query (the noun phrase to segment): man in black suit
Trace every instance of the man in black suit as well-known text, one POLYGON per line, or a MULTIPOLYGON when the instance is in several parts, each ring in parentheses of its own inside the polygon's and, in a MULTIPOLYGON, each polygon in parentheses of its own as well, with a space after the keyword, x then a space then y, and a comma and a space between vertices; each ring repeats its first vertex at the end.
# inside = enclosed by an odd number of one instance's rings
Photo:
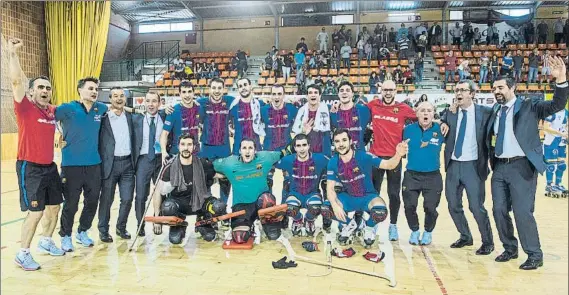
POLYGON ((488 153, 485 142, 487 126, 492 112, 491 108, 474 104, 473 100, 477 84, 470 80, 464 80, 457 83, 455 90, 455 102, 458 107, 458 111, 445 113, 441 119, 443 123, 440 128, 446 138, 444 157, 446 173, 445 184, 445 193, 450 214, 461 236, 457 241, 451 244, 451 248, 460 248, 473 245, 473 238, 463 211, 462 200, 462 191, 466 190, 470 210, 473 214, 482 237, 482 246, 476 251, 476 255, 489 255, 494 249, 493 237, 490 222, 487 211, 484 206, 485 198, 485 181, 489 173, 488 162, 488 153))
POLYGON ((99 221, 98 226, 101 242, 110 243, 113 241, 112 237, 109 233, 109 224, 111 207, 114 200, 116 185, 119 184, 120 204, 119 214, 116 227, 116 231, 117 235, 124 239, 130 239, 130 235, 126 229, 127 220, 132 204, 135 182, 134 173, 134 169, 139 151, 134 148, 134 131, 132 121, 132 115, 124 110, 126 101, 126 97, 123 89, 119 87, 112 87, 110 96, 111 108, 102 118, 101 127, 99 137, 99 150, 102 160, 102 184, 98 216, 99 221))
POLYGON ((442 41, 442 29, 440 25, 439 26, 437 22, 434 22, 433 26, 429 29, 428 33, 428 37, 429 45, 431 46, 436 45, 440 46, 442 41))
MULTIPOLYGON (((146 113, 133 115, 133 122, 135 138, 134 148, 138 152, 138 156, 135 161, 136 181, 136 186, 135 209, 138 226, 143 221, 146 202, 149 194, 151 180, 156 185, 162 164, 161 150, 159 141, 166 115, 165 111, 159 111, 161 101, 159 93, 150 92, 146 94, 144 103, 146 109, 146 113)), ((144 225, 139 232, 139 236, 145 236, 144 225)))
POLYGON ((552 101, 545 101, 538 98, 522 100, 515 97, 515 81, 510 78, 500 78, 495 81, 493 87, 493 92, 498 103, 494 107, 487 129, 486 145, 489 149, 490 164, 493 170, 491 185, 493 201, 493 213, 500 239, 503 244, 505 251, 496 258, 496 262, 505 262, 518 257, 518 242, 514 235, 512 220, 508 212, 513 209, 517 230, 523 250, 528 254, 528 258, 519 268, 527 271, 543 266, 543 254, 540 244, 536 222, 533 215, 538 172, 542 173, 546 170, 538 128, 538 122, 559 111, 565 107, 569 93, 568 84, 566 80, 566 67, 561 57, 549 56, 549 61, 551 73, 557 83, 552 101))

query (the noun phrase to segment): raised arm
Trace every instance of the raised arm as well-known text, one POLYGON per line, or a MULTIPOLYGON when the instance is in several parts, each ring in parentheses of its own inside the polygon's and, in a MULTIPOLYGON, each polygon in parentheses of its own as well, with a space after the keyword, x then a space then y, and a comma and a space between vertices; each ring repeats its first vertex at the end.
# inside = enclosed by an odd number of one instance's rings
POLYGON ((13 93, 15 101, 19 103, 21 102, 26 92, 26 87, 28 87, 29 81, 21 68, 19 58, 17 52, 23 45, 22 41, 19 39, 11 39, 6 42, 2 35, 2 47, 6 49, 8 57, 9 63, 9 75, 11 83, 13 93))
POLYGON ((566 66, 562 58, 554 56, 550 56, 548 59, 551 70, 551 74, 555 79, 557 85, 556 86, 552 101, 534 100, 533 106, 538 115, 538 118, 543 119, 563 109, 567 103, 567 101, 569 94, 569 89, 566 78, 566 66))

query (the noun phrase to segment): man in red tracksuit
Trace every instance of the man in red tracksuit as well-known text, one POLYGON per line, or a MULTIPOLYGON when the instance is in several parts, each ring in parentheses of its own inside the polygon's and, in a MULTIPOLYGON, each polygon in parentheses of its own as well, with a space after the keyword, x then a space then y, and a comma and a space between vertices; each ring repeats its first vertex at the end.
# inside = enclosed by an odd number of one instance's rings
MULTIPOLYGON (((381 90, 382 94, 381 100, 373 100, 367 105, 371 112, 372 120, 373 140, 370 151, 374 155, 386 160, 396 155, 396 146, 403 140, 403 129, 407 122, 417 121, 417 118, 413 109, 405 103, 400 103, 395 101, 395 96, 397 92, 396 84, 392 80, 388 80, 383 83, 381 90)), ((380 192, 382 182, 384 174, 387 173, 387 184, 389 200, 390 221, 389 232, 389 240, 394 241, 398 240, 398 233, 396 225, 401 202, 400 194, 401 184, 401 163, 394 170, 385 170, 377 168, 373 170, 373 180, 375 189, 380 192)))

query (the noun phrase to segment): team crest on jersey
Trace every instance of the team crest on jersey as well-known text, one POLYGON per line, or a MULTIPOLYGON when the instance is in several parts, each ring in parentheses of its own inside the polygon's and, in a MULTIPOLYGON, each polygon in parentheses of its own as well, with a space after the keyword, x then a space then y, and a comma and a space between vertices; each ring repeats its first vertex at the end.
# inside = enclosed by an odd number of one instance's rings
POLYGON ((402 190, 405 191, 407 190, 407 187, 406 186, 402 186, 402 190))
POLYGON ((283 117, 286 121, 288 119, 288 115, 285 114, 283 117))
POLYGON ((95 115, 94 117, 94 121, 100 122, 101 120, 101 115, 95 115))
POLYGON ((356 173, 360 171, 359 167, 355 167, 354 169, 353 167, 353 172, 356 173))
POLYGON ((351 119, 354 121, 358 121, 358 117, 356 116, 355 116, 351 119))
POLYGON ((263 168, 262 164, 258 164, 256 167, 257 170, 261 170, 263 168))
POLYGON ((438 133, 437 132, 433 132, 433 137, 437 137, 438 135, 438 133))
POLYGON ((227 106, 226 102, 222 102, 222 106, 225 107, 227 106))
POLYGON ((396 106, 393 110, 393 113, 397 114, 399 112, 399 108, 397 107, 396 106))
POLYGON ((313 166, 309 166, 308 170, 310 171, 314 171, 315 169, 315 167, 313 166))
POLYGON ((289 176, 287 171, 283 171, 283 175, 284 177, 288 177, 289 176))

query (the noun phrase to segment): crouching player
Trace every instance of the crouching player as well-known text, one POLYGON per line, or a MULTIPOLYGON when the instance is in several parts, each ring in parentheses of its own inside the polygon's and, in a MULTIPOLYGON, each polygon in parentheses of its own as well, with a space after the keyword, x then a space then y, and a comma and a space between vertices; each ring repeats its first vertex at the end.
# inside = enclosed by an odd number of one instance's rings
POLYGON ((397 167, 401 159, 407 152, 407 141, 399 143, 396 148, 396 153, 391 159, 382 159, 362 151, 355 151, 352 147, 352 140, 347 130, 343 129, 336 129, 333 134, 333 144, 338 154, 331 158, 328 164, 327 173, 328 200, 323 205, 321 211, 322 217, 333 216, 340 222, 341 231, 338 237, 338 242, 344 244, 350 240, 354 232, 358 227, 355 221, 351 222, 346 212, 361 211, 369 215, 364 232, 364 245, 369 248, 374 243, 377 232, 378 224, 386 219, 388 211, 385 203, 373 186, 372 177, 372 168, 390 170, 397 167), (339 181, 342 185, 344 191, 337 193, 334 188, 339 181))
MULTIPOLYGON (((231 219, 232 237, 233 242, 240 244, 246 243, 252 235, 254 222, 258 217, 257 210, 268 208, 276 205, 276 200, 274 196, 270 191, 267 182, 267 177, 274 164, 280 160, 282 152, 263 151, 257 152, 255 148, 255 142, 250 139, 242 139, 238 156, 235 155, 214 161, 214 168, 220 174, 219 177, 227 177, 233 188, 233 201, 232 212, 243 210, 247 211, 244 215, 231 219)), ((263 229, 269 240, 275 240, 279 238, 283 227, 284 213, 268 220, 262 217, 263 229)))
MULTIPOLYGON (((211 162, 192 154, 197 143, 190 134, 181 134, 178 142, 179 154, 166 163, 154 197, 154 209, 155 215, 166 216, 174 216, 185 219, 186 215, 197 215, 197 220, 206 220, 226 213, 226 203, 208 195, 208 189, 213 183, 216 174, 211 162)), ((185 223, 177 226, 170 226, 169 239, 172 244, 181 244, 184 239, 187 226, 185 223)), ((215 240, 216 234, 215 228, 211 225, 205 225, 196 228, 196 232, 200 233, 204 240, 209 241, 215 240)), ((154 233, 159 236, 162 232, 162 225, 154 223, 154 233)))
MULTIPOLYGON (((315 227, 314 222, 320 213, 323 200, 319 190, 319 183, 324 179, 327 167, 328 158, 321 154, 309 152, 310 148, 309 137, 305 134, 297 134, 293 140, 293 147, 296 153, 283 158, 274 166, 278 169, 282 169, 286 184, 282 186, 288 188, 285 201, 288 206, 287 215, 293 220, 291 228, 292 233, 296 236, 300 235, 303 227, 308 235, 312 236, 315 231, 315 227), (300 211, 301 208, 308 209, 304 217, 300 211)), ((329 218, 324 221, 324 227, 330 227, 331 221, 329 218)))
POLYGON ((546 196, 557 196, 562 194, 564 198, 567 197, 567 188, 563 186, 563 175, 568 166, 565 161, 566 157, 568 136, 567 125, 569 112, 565 109, 564 109, 546 118, 544 124, 544 128, 545 136, 543 144, 544 154, 544 159, 547 166, 546 175, 547 184, 546 187, 546 196), (555 173, 555 182, 553 182, 553 177, 555 173))

